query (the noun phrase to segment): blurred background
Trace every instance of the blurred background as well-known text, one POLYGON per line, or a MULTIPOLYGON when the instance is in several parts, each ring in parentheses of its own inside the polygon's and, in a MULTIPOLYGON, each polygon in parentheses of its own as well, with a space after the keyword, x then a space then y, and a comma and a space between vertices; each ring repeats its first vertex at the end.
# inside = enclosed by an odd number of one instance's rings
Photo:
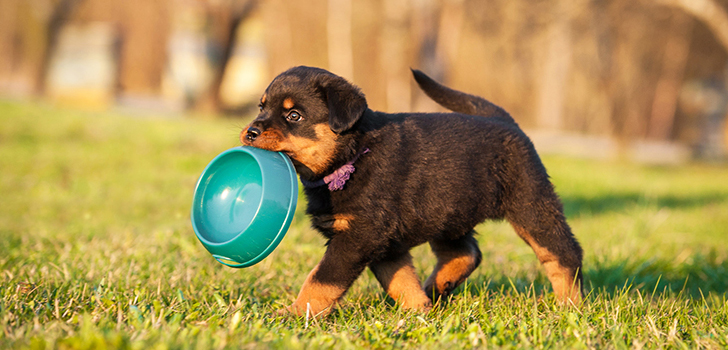
POLYGON ((273 76, 294 65, 320 66, 349 79, 363 89, 372 109, 391 112, 440 110, 415 87, 409 68, 418 68, 455 89, 483 96, 508 110, 533 139, 540 151, 598 158, 624 158, 656 164, 682 163, 694 159, 725 161, 728 148, 726 117, 728 102, 728 0, 301 0, 0 0, 0 98, 39 101, 92 110, 118 109, 157 115, 182 115, 186 112, 224 116, 253 115, 260 95, 273 76))

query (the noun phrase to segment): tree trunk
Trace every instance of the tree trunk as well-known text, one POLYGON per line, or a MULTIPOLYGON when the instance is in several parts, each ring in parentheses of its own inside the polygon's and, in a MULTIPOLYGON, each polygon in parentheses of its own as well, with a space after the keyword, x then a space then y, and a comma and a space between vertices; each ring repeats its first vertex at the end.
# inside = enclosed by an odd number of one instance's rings
POLYGON ((383 7, 384 21, 381 36, 380 58, 386 83, 386 109, 390 112, 405 112, 411 110, 411 91, 409 66, 407 57, 409 52, 409 20, 410 5, 408 0, 392 1, 386 0, 383 7))
POLYGON ((235 49, 236 35, 239 24, 250 15, 258 2, 254 0, 238 1, 232 0, 227 6, 222 6, 211 11, 212 40, 216 49, 221 50, 213 64, 213 72, 211 84, 205 93, 199 98, 196 104, 196 109, 208 112, 217 112, 222 109, 222 105, 220 97, 220 91, 227 65, 235 49))
POLYGON ((713 33, 726 52, 728 52, 728 15, 721 5, 714 0, 655 0, 657 3, 678 8, 692 15, 705 24, 713 33))
POLYGON ((549 29, 545 61, 540 87, 537 117, 537 124, 540 129, 552 131, 560 131, 563 127, 563 115, 566 90, 572 58, 571 53, 572 49, 570 24, 569 17, 565 13, 568 7, 564 0, 560 0, 554 10, 553 16, 554 20, 549 29))
POLYGON ((674 14, 672 24, 663 55, 662 74, 657 83, 655 91, 647 134, 648 138, 660 140, 669 140, 672 136, 677 102, 689 54, 693 24, 692 20, 681 14, 674 14))
POLYGON ((68 20, 73 12, 83 0, 60 0, 57 5, 53 8, 46 30, 46 40, 45 47, 36 79, 36 93, 40 95, 44 95, 47 87, 47 76, 52 58, 58 43, 58 39, 62 28, 68 20))
POLYGON ((10 80, 15 68, 17 55, 15 46, 16 36, 16 29, 17 5, 15 1, 11 0, 0 0, 0 86, 8 82, 5 79, 10 80))
POLYGON ((167 44, 169 37, 168 5, 165 1, 155 0, 123 0, 119 22, 121 44, 119 55, 119 86, 122 93, 130 95, 152 96, 160 92, 162 78, 167 60, 167 44))
POLYGON ((352 5, 351 0, 328 0, 327 29, 328 63, 330 71, 347 79, 353 82, 353 69, 352 26, 352 5))

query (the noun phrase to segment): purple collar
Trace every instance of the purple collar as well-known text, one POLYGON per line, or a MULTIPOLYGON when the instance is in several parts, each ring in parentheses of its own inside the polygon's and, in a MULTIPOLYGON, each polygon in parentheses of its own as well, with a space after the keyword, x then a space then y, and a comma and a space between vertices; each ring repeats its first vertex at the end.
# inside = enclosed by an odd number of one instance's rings
POLYGON ((358 160, 360 156, 371 151, 367 148, 364 148, 350 161, 330 174, 319 180, 313 182, 301 179, 303 186, 309 188, 316 188, 324 185, 328 185, 328 189, 331 191, 343 190, 345 184, 349 179, 351 174, 356 170, 353 164, 358 160))

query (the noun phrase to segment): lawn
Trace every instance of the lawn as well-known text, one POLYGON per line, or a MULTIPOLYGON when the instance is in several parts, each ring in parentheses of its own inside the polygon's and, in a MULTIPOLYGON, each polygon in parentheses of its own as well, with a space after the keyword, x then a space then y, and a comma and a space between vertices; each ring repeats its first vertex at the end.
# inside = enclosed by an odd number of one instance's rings
MULTIPOLYGON (((306 276, 324 252, 324 240, 313 231, 301 209, 278 249, 255 267, 234 270, 217 263, 196 240, 189 221, 192 191, 199 173, 216 154, 238 144, 238 132, 245 123, 243 119, 153 118, 66 110, 26 103, 0 102, 0 348, 101 349, 348 348, 456 349, 484 347, 526 348, 728 348, 728 166, 697 164, 678 167, 649 167, 619 162, 600 162, 547 156, 543 160, 564 203, 567 217, 585 252, 584 271, 588 301, 579 308, 556 305, 543 270, 530 250, 505 223, 485 223, 477 227, 484 262, 448 302, 425 314, 403 311, 388 299, 368 270, 355 284, 338 310, 326 318, 310 320, 276 316, 275 311, 292 301, 306 276)), ((434 267, 433 256, 424 246, 414 249, 415 267, 423 278, 434 267)))

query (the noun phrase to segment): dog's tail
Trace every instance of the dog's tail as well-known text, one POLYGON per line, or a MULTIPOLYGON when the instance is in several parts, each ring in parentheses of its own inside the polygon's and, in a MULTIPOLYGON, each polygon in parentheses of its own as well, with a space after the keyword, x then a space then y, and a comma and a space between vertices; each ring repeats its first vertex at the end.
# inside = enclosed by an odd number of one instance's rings
POLYGON ((509 121, 514 122, 513 118, 502 108, 480 97, 468 94, 455 90, 449 88, 437 82, 419 70, 411 69, 414 77, 421 89, 432 99, 440 105, 448 109, 458 113, 489 117, 499 117, 509 121))

